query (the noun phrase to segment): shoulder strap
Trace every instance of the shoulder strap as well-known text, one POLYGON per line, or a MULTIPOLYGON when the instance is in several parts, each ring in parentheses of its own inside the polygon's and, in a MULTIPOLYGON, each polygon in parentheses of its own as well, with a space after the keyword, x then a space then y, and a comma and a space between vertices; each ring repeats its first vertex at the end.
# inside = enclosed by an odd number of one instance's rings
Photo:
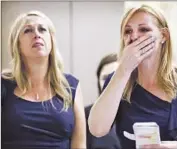
POLYGON ((78 83, 79 83, 79 80, 72 75, 70 74, 64 74, 69 84, 71 89, 73 101, 75 99, 75 95, 78 83))

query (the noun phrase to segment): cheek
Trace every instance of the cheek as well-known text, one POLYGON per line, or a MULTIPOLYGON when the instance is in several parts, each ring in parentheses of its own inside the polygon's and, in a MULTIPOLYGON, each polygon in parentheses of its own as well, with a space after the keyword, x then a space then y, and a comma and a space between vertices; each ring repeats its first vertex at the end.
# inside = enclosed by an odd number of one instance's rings
POLYGON ((20 38, 19 39, 19 44, 22 49, 24 48, 28 48, 30 43, 30 38, 25 36, 20 38))
POLYGON ((162 35, 160 33, 156 33, 158 34, 155 34, 156 40, 156 46, 159 46, 161 43, 162 35))
POLYGON ((52 40, 50 35, 46 35, 45 38, 46 43, 48 51, 49 50, 51 50, 52 46, 52 40))
POLYGON ((31 47, 30 43, 30 39, 26 37, 22 37, 24 38, 19 38, 19 47, 20 53, 24 54, 26 54, 24 55, 29 54, 30 50, 31 51, 30 47, 31 47))
POLYGON ((162 36, 160 32, 157 30, 153 31, 149 34, 152 36, 156 38, 155 43, 155 47, 158 48, 161 43, 162 36))
POLYGON ((25 48, 25 44, 23 43, 25 43, 21 37, 18 42, 19 48, 20 53, 23 53, 25 48))
POLYGON ((151 32, 152 36, 156 37, 157 40, 161 39, 162 36, 160 31, 157 29, 155 29, 151 32))
POLYGON ((157 38, 155 42, 155 50, 158 51, 156 50, 160 51, 157 49, 161 48, 161 40, 160 36, 155 37, 157 38))

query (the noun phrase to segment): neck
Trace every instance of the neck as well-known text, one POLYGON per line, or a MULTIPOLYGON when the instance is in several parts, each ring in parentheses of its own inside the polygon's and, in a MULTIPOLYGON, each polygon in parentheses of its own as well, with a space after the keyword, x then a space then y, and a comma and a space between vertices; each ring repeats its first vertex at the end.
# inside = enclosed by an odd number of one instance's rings
POLYGON ((140 83, 143 87, 147 88, 151 88, 153 86, 157 86, 158 84, 157 74, 159 65, 160 64, 156 62, 159 62, 159 58, 158 60, 157 57, 153 58, 150 57, 149 59, 143 61, 138 67, 138 79, 139 85, 140 83))
POLYGON ((32 84, 32 87, 36 87, 41 85, 45 85, 43 84, 47 83, 47 79, 48 63, 48 58, 42 60, 38 59, 37 60, 31 59, 25 59, 24 61, 25 65, 25 69, 26 69, 28 74, 28 78, 29 78, 32 84))

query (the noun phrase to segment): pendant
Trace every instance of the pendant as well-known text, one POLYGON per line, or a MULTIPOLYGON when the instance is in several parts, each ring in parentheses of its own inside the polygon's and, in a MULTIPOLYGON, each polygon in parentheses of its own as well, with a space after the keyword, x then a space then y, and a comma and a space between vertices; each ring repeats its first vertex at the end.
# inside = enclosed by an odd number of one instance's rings
POLYGON ((40 95, 36 94, 36 100, 39 100, 39 96, 40 95))

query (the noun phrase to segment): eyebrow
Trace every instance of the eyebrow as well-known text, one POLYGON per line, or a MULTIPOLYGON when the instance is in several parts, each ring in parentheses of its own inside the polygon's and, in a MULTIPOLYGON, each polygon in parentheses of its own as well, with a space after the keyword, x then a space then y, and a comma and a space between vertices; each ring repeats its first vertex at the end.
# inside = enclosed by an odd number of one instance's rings
POLYGON ((32 27, 34 25, 45 26, 44 24, 37 24, 29 25, 31 24, 27 24, 23 26, 25 27, 23 28, 28 27, 32 27))
MULTIPOLYGON (((140 23, 142 24, 139 24, 139 26, 148 25, 144 23, 140 23)), ((125 27, 132 27, 130 25, 126 25, 125 27)))

